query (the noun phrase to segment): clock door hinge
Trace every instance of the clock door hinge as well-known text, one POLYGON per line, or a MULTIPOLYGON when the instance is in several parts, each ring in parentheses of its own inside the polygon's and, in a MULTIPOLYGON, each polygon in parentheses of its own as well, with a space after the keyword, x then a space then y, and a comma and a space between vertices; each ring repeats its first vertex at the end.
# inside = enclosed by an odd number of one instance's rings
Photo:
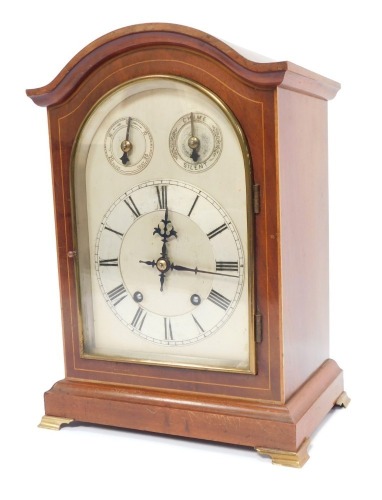
POLYGON ((263 336, 262 327, 262 316, 258 311, 255 315, 255 342, 257 343, 261 343, 262 341, 263 336))
POLYGON ((254 214, 259 214, 260 212, 260 185, 258 184, 254 184, 253 187, 253 206, 254 214))

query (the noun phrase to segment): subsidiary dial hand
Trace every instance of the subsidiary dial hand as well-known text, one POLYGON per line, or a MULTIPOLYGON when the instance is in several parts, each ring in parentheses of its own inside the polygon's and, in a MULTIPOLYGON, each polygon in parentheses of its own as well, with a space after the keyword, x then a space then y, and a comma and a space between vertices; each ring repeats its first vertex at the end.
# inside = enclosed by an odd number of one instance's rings
POLYGON ((191 135, 189 139, 188 140, 188 146, 191 148, 192 152, 190 156, 193 160, 196 163, 200 155, 198 154, 197 150, 198 150, 200 146, 200 142, 199 138, 195 136, 194 118, 194 114, 192 112, 190 116, 191 126, 191 135))
POLYGON ((123 153, 122 157, 119 159, 122 161, 123 165, 127 164, 129 160, 127 153, 131 151, 132 147, 132 145, 129 139, 130 126, 131 122, 131 118, 130 116, 127 120, 127 126, 126 137, 124 141, 122 141, 121 146, 123 153))
POLYGON ((222 272, 218 272, 203 270, 198 269, 197 267, 193 268, 183 266, 179 265, 172 264, 168 267, 172 270, 183 271, 193 272, 196 274, 200 273, 202 274, 206 274, 223 276, 235 278, 239 278, 239 275, 220 273, 222 272))

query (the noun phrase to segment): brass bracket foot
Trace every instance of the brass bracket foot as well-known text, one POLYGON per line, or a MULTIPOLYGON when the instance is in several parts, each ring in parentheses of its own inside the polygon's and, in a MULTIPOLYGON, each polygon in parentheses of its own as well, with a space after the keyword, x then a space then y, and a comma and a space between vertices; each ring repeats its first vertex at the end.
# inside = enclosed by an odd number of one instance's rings
POLYGON ((69 424, 74 421, 73 420, 73 419, 64 418, 45 415, 46 416, 43 416, 40 423, 37 427, 53 430, 60 430, 61 426, 65 424, 69 424))
POLYGON ((336 401, 335 404, 335 406, 339 406, 344 407, 346 408, 349 404, 351 400, 345 391, 343 391, 336 401))
POLYGON ((254 449, 262 455, 266 455, 271 457, 272 463, 277 464, 293 467, 300 468, 304 465, 309 458, 307 451, 307 449, 310 443, 310 439, 306 439, 302 444, 299 449, 295 452, 266 448, 260 447, 254 449))

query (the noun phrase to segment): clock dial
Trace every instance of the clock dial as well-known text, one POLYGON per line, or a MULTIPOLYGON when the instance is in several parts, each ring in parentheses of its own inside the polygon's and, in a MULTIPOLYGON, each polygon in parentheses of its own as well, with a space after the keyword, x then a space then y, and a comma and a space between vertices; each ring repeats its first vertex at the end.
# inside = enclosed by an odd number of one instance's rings
POLYGON ((102 221, 96 242, 95 263, 99 283, 106 301, 117 318, 134 333, 147 340, 172 346, 187 344, 203 340, 220 329, 232 314, 238 304, 244 284, 244 253, 237 230, 226 212, 212 197, 195 186, 176 180, 148 181, 123 194, 110 208, 102 221), (210 211, 208 220, 202 215, 210 211))
POLYGON ((77 143, 75 181, 79 276, 83 324, 83 356, 87 357, 222 370, 254 371, 252 328, 252 289, 250 280, 248 227, 250 223, 246 189, 248 166, 245 145, 239 126, 227 108, 209 91, 188 81, 170 77, 141 78, 117 89, 97 104, 88 117, 77 143))

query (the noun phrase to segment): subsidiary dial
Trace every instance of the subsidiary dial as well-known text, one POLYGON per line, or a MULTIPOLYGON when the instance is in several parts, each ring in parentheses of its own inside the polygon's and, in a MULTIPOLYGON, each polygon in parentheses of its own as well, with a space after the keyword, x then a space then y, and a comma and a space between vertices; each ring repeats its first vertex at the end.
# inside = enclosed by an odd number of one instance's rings
POLYGON ((115 121, 109 128, 106 134, 104 145, 105 154, 110 164, 119 172, 123 174, 136 174, 143 170, 149 163, 152 157, 154 149, 152 136, 146 125, 135 117, 124 117, 115 121))
POLYGON ((216 163, 220 156, 223 144, 221 131, 217 124, 206 114, 198 112, 192 112, 183 116, 176 122, 171 131, 170 135, 169 144, 171 155, 179 166, 190 172, 196 173, 205 171, 212 167, 216 163))

